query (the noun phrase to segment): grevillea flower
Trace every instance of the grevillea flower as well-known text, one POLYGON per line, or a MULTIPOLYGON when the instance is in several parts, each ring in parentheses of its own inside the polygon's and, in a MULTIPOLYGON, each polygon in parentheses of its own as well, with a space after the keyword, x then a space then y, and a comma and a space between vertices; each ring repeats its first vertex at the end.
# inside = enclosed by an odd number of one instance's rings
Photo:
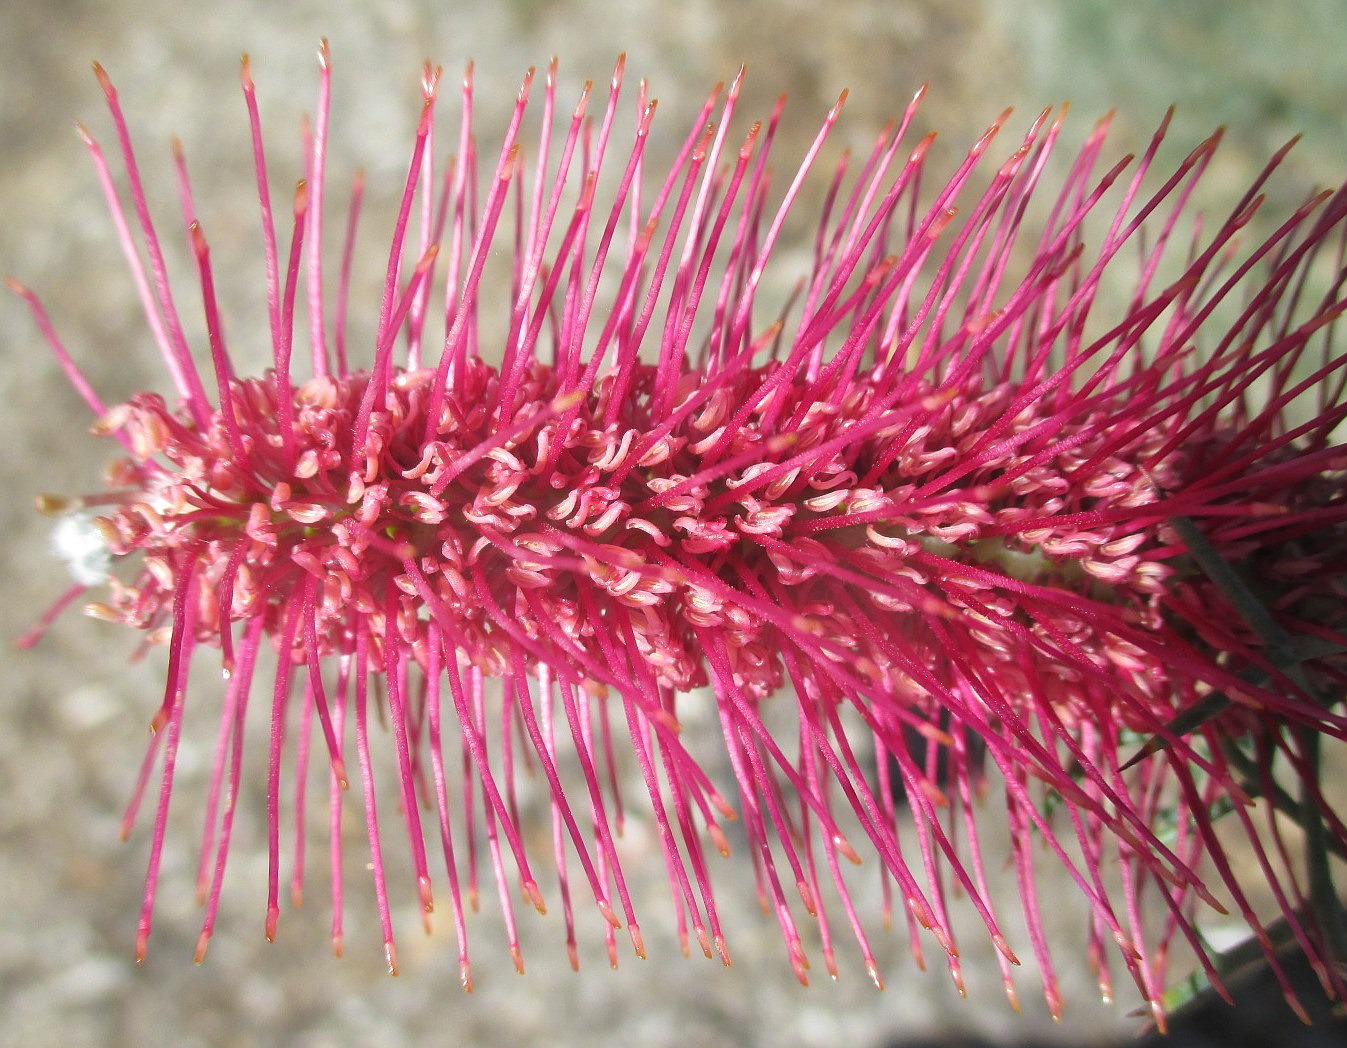
POLYGON ((99 68, 126 174, 121 190, 99 144, 84 134, 177 401, 146 393, 110 408, 87 383, 33 294, 18 284, 59 362, 121 454, 99 495, 44 501, 52 513, 98 507, 92 544, 74 527, 82 575, 54 611, 99 590, 87 613, 136 628, 168 650, 167 684, 129 819, 161 766, 137 958, 146 953, 180 732, 220 724, 201 855, 202 954, 214 929, 237 797, 245 722, 268 717, 269 938, 280 915, 282 809, 303 805, 310 756, 330 765, 333 940, 342 949, 341 814, 363 808, 389 970, 396 965, 378 811, 399 804, 422 907, 446 895, 469 985, 465 901, 477 899, 479 863, 493 874, 517 965, 514 892, 545 909, 516 794, 521 774, 547 785, 558 893, 575 963, 574 908, 592 895, 616 964, 616 928, 645 949, 616 841, 624 819, 623 768, 643 781, 683 941, 727 960, 706 845, 728 852, 731 819, 802 982, 814 947, 832 972, 839 923, 880 982, 848 865, 880 870, 919 957, 928 932, 961 980, 949 895, 965 895, 997 947, 1012 1003, 1015 952, 991 904, 980 825, 1008 819, 1026 940, 1054 1015, 1062 1007, 1041 919, 1036 866, 1058 862, 1091 905, 1085 947, 1106 996, 1119 963, 1159 1016, 1174 948, 1185 947, 1220 987, 1201 924, 1213 909, 1243 917, 1277 972, 1280 942, 1295 941, 1332 993, 1344 984, 1329 862, 1347 846, 1347 829, 1320 787, 1322 750, 1347 736, 1340 700, 1347 675, 1347 449, 1339 441, 1347 360, 1331 341, 1343 298, 1347 191, 1316 193, 1262 238, 1248 233, 1280 152, 1224 219, 1192 219, 1190 201, 1220 137, 1201 142, 1170 175, 1151 174, 1164 125, 1139 158, 1104 161, 1107 122, 1052 176, 1063 114, 1043 113, 1011 149, 996 152, 1005 114, 926 195, 929 137, 912 140, 919 94, 853 173, 812 176, 842 99, 779 192, 766 162, 782 110, 731 139, 740 81, 712 92, 662 177, 641 170, 656 103, 620 106, 621 62, 596 122, 587 85, 569 119, 556 120, 555 64, 547 73, 537 145, 520 141, 533 73, 525 81, 495 162, 478 166, 468 74, 455 160, 436 166, 437 70, 426 69, 423 104, 378 305, 348 294, 362 184, 355 181, 339 268, 326 260, 328 61, 323 47, 318 105, 288 239, 279 235, 248 60, 241 78, 255 153, 273 366, 259 377, 237 374, 227 347, 206 238, 179 155, 179 188, 210 344, 189 346, 116 91, 99 68), (789 300, 765 302, 785 219, 810 176, 827 186, 811 255, 789 300), (229 680, 222 709, 198 709, 188 692, 189 665, 217 645, 229 680), (680 729, 688 709, 714 709, 731 775, 712 781, 713 740, 680 729), (350 309, 378 310, 375 344, 358 352, 346 339, 350 309), (510 257, 508 296, 481 285, 490 252, 510 257), (264 650, 276 653, 269 712, 252 699, 264 650), (485 336, 480 303, 504 301, 503 338, 485 336), (386 735, 396 776, 376 776, 371 750, 386 735), (307 340, 293 322, 301 284, 311 319, 307 340), (294 751, 298 782, 283 790, 282 756, 294 751))

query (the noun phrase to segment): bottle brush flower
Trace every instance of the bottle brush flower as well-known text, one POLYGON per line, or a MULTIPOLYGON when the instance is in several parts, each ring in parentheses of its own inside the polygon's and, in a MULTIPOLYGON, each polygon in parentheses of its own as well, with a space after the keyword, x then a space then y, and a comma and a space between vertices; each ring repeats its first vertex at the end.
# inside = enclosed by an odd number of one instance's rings
MULTIPOLYGON (((615 964, 618 928, 645 950, 618 843, 634 779, 663 856, 682 942, 728 961, 707 852, 739 842, 801 982, 816 948, 830 972, 842 925, 879 983, 851 864, 878 870, 919 961, 929 935, 962 987, 950 898, 975 909, 996 947, 1012 1004, 1020 939, 1036 959, 1052 1014, 1062 1008, 1039 905, 1042 866, 1057 863, 1090 905, 1084 947, 1106 997, 1118 965, 1161 1019, 1179 947, 1221 988, 1221 962, 1201 930, 1213 912, 1241 918, 1279 977, 1283 944, 1303 950, 1330 994, 1343 990, 1344 927, 1331 876, 1347 840, 1324 770, 1347 731, 1347 450, 1341 442, 1347 362, 1333 331, 1343 308, 1347 191, 1317 193, 1269 225, 1259 209, 1282 150, 1223 218, 1195 218, 1191 201, 1221 137, 1204 140, 1169 174, 1154 175, 1164 124, 1140 156, 1107 161, 1104 120, 1067 165, 1055 165, 1065 113, 1045 112, 1008 148, 1000 116, 949 173, 932 176, 928 137, 913 134, 920 93, 859 163, 816 173, 844 99, 778 183, 767 161, 783 108, 740 135, 730 130, 741 80, 711 93, 665 172, 644 163, 656 102, 621 104, 622 62, 601 106, 587 85, 567 118, 548 68, 536 134, 524 132, 530 71, 494 159, 478 162, 470 69, 452 158, 436 155, 440 73, 430 68, 378 303, 350 290, 363 187, 356 177, 337 255, 328 232, 329 63, 323 45, 317 108, 292 209, 276 207, 248 60, 241 76, 255 159, 272 367, 257 376, 235 370, 205 232, 179 152, 178 181, 196 287, 170 277, 115 87, 98 66, 124 171, 82 130, 173 391, 107 405, 84 377, 32 292, 11 281, 118 456, 98 494, 40 500, 55 515, 96 508, 91 525, 65 522, 79 579, 27 641, 71 602, 167 647, 167 682, 127 824, 160 769, 136 957, 146 954, 180 735, 219 724, 197 885, 205 908, 197 959, 213 935, 237 799, 266 791, 270 938, 281 910, 281 816, 303 808, 311 757, 330 787, 333 945, 343 947, 342 814, 363 811, 389 970, 397 966, 380 817, 398 805, 421 907, 446 898, 469 986, 466 907, 489 869, 520 970, 513 898, 559 903, 574 964, 576 911, 593 899, 615 964), (517 794, 529 775, 546 788, 557 878, 539 878, 517 794), (822 201, 811 250, 785 258, 782 230, 814 178, 822 201), (202 709, 187 685, 202 648, 218 648, 228 682, 220 709, 202 709), (242 781, 244 725, 271 721, 266 783, 242 781), (1023 912, 1008 929, 990 901, 992 876, 1015 878, 1023 912), (1008 824, 1012 850, 1005 871, 980 838, 990 821, 1008 824), (207 344, 191 346, 179 316, 193 296, 204 310, 207 344), (689 712, 711 711, 722 739, 681 727, 689 712), (347 337, 353 310, 371 318, 372 346, 347 337), (309 331, 295 330, 302 288, 309 331)), ((301 829, 291 874, 304 880, 301 829)))

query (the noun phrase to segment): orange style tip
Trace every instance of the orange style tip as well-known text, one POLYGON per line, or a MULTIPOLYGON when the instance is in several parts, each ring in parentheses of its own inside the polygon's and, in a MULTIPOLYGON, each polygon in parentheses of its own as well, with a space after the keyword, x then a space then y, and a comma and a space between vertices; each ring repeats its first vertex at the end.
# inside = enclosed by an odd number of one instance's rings
POLYGON ((162 709, 155 714, 150 723, 149 728, 152 735, 157 734, 163 727, 168 722, 169 716, 167 712, 162 709))
POLYGON ((521 976, 525 974, 525 968, 520 948, 516 945, 512 945, 510 951, 516 971, 521 976))
POLYGON ((646 960, 646 950, 642 935, 638 925, 633 922, 629 928, 629 932, 635 953, 641 960, 646 960))
POLYGON ((302 908, 303 902, 303 889, 301 885, 296 884, 292 886, 291 899, 292 907, 296 909, 302 908))
POLYGON ((126 843, 128 841, 131 834, 132 826, 129 822, 123 822, 119 830, 119 839, 122 843, 126 843))
POLYGON ((732 963, 725 941, 722 935, 716 935, 713 940, 714 947, 724 966, 731 967, 732 963))
POLYGON ((143 965, 147 955, 148 931, 140 931, 137 935, 134 958, 137 965, 143 965))
POLYGON ((681 733, 682 729, 681 724, 674 715, 667 710, 661 709, 655 713, 655 718, 662 724, 672 733, 676 735, 681 733))
POLYGON ((1045 994, 1045 998, 1047 1002, 1050 1016, 1054 1022, 1060 1024, 1062 1020, 1063 1009, 1062 1002, 1059 995, 1054 990, 1045 994))
POLYGON ((33 298, 33 293, 24 285, 14 278, 6 275, 4 278, 6 284, 12 292, 22 297, 29 299, 33 298))
POLYGON ((472 993, 474 988, 473 982, 468 965, 466 963, 461 966, 460 981, 462 988, 465 993, 472 993))
MULTIPOLYGON (((885 984, 883 978, 874 962, 867 962, 866 967, 867 973, 876 989, 881 991, 885 989, 885 984)), ((833 971, 833 979, 837 978, 835 971, 833 971)))
POLYGON ((802 879, 797 881, 797 890, 801 898, 802 902, 810 916, 815 916, 817 912, 816 904, 814 895, 808 883, 802 879))
POLYGON ((587 108, 588 102, 592 92, 593 86, 593 80, 586 80, 583 86, 578 100, 573 112, 573 118, 578 120, 582 118, 587 108))
POLYGON ((525 882, 522 886, 523 891, 526 898, 535 908, 540 915, 546 915, 546 905, 536 882, 530 880, 525 882))
POLYGON ((468 901, 471 911, 475 913, 479 912, 480 898, 477 888, 475 886, 468 889, 468 901))
POLYGON ((64 496, 44 493, 37 496, 34 500, 34 506, 41 515, 53 517, 61 515, 82 505, 82 500, 69 498, 64 496))
POLYGON ((245 91, 251 91, 254 86, 252 78, 250 53, 244 51, 240 57, 240 81, 245 91))
POLYGON ((696 932, 698 943, 705 957, 709 960, 712 956, 712 947, 708 936, 704 927, 698 926, 696 932))
POLYGON ((747 159, 751 154, 755 142, 761 130, 761 122, 755 122, 750 128, 746 136, 739 155, 741 159, 747 159))
MULTIPOLYGON (((1116 108, 1108 111, 1097 120, 1091 135, 1092 139, 1103 135, 1116 116, 1117 112, 1116 108)), ((1161 134, 1167 128, 1175 113, 1175 108, 1172 104, 1167 109, 1161 121, 1160 128, 1161 134)), ((1063 102, 1063 110, 1069 108, 1072 103, 1069 99, 1063 102)))
POLYGON ((717 125, 713 123, 708 123, 702 136, 692 154, 692 161, 698 165, 704 160, 711 143, 715 136, 717 125))
POLYGON ((423 909, 426 913, 430 913, 434 910, 431 881, 429 877, 425 875, 421 875, 417 877, 418 893, 423 909))
POLYGON ((960 997, 965 999, 968 997, 967 988, 961 973, 957 968, 951 971, 951 976, 957 991, 960 997))
POLYGON ((607 685, 587 678, 582 683, 582 688, 589 697, 601 700, 607 699, 609 692, 607 685))
POLYGON ((208 944, 210 936, 208 932, 202 932, 197 942, 194 954, 194 963, 198 965, 202 964, 207 951, 208 944))
POLYGON ((607 900, 602 899, 598 901, 598 907, 601 914, 607 923, 615 929, 621 928, 621 922, 610 904, 607 900))
POLYGON ((809 987, 809 980, 807 972, 804 968, 797 964, 792 965, 795 976, 802 987, 809 987))
POLYGON ((416 272, 418 275, 423 274, 430 268, 438 254, 440 244, 436 243, 429 246, 416 266, 416 272))
POLYGON ((1141 954, 1126 935, 1120 931, 1114 934, 1115 942, 1126 958, 1132 961, 1141 961, 1141 954))
MULTIPOLYGON (((938 745, 946 747, 953 747, 954 741, 952 736, 932 724, 921 724, 915 729, 926 739, 938 745)), ((946 393, 926 398, 922 405, 929 410, 935 410, 947 403, 956 395, 953 389, 946 393), (928 405, 927 401, 935 401, 928 405)))
POLYGON ((909 163, 916 164, 921 163, 927 153, 937 138, 937 133, 933 131, 926 134, 918 143, 909 157, 909 163))
POLYGON ((643 137, 647 135, 656 113, 658 105, 658 99, 651 99, 646 106, 643 116, 638 127, 638 137, 643 137))
POLYGON ((330 61, 330 51, 328 38, 324 37, 320 39, 317 53, 319 64, 321 69, 328 69, 330 61))
POLYGON ((578 952, 574 941, 568 941, 567 946, 567 951, 569 963, 571 968, 574 972, 578 973, 580 969, 578 952))
POLYGON ((1161 871, 1170 873, 1174 883, 1191 887, 1201 900, 1223 916, 1228 915, 1229 911, 1211 892, 1206 886, 1196 879, 1183 882, 1170 871, 1165 871, 1162 866, 1161 871))
POLYGON ((270 943, 275 941, 279 915, 279 908, 272 904, 268 909, 265 921, 264 931, 266 940, 270 943))
POLYGON ((385 941, 384 948, 387 972, 390 977, 397 977, 399 972, 395 947, 393 941, 385 941))
POLYGON ((1006 959, 1010 963, 1017 966, 1021 966, 1021 962, 1010 947, 1008 942, 1002 934, 996 933, 992 938, 994 944, 998 950, 1006 959))
POLYGON ((853 864, 858 866, 862 864, 861 857, 850 844, 844 836, 838 834, 833 837, 833 844, 841 854, 853 864))
POLYGON ((332 935, 332 948, 334 957, 339 959, 343 957, 344 953, 344 942, 343 937, 339 934, 332 935))
POLYGON ((717 792, 712 792, 709 798, 710 803, 716 808, 727 821, 735 821, 738 817, 735 810, 724 797, 717 792))
POLYGON ((732 854, 728 840, 717 824, 713 823, 709 823, 707 829, 708 834, 711 838, 713 843, 721 855, 728 858, 732 854))
POLYGON ((102 89, 108 95, 115 95, 115 89, 108 74, 102 65, 97 60, 92 63, 92 70, 102 89))
POLYGON ((1013 1011, 1017 1013, 1021 1013, 1021 1003, 1014 985, 1007 980, 1004 985, 1006 996, 1009 1004, 1013 1011))
POLYGON ((427 937, 433 936, 434 932, 433 923, 429 913, 423 910, 422 913, 422 925, 423 931, 427 937))

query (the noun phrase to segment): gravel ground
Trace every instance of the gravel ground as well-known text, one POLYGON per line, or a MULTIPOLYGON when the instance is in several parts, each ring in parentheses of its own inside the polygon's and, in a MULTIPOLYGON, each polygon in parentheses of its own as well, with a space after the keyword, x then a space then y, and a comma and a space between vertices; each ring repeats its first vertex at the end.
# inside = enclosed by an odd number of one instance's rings
MULTIPOLYGON (((208 223, 234 344, 256 346, 266 331, 246 126, 236 88, 238 53, 250 51, 275 157, 314 96, 314 43, 330 36, 335 67, 331 171, 368 170, 373 216, 392 208, 415 118, 418 66, 428 54, 453 74, 475 57, 481 127, 500 128, 523 68, 562 56, 562 98, 588 77, 604 83, 618 50, 660 99, 665 154, 710 85, 749 63, 742 112, 764 115, 782 90, 791 98, 778 156, 799 155, 842 86, 852 91, 839 139, 863 149, 924 81, 931 85, 921 120, 957 150, 1007 105, 1017 106, 1016 128, 1045 104, 1073 101, 1072 141, 1079 143, 1095 117, 1116 105, 1117 153, 1142 146, 1168 103, 1178 103, 1173 160, 1221 123, 1229 133, 1202 193, 1227 207, 1270 152, 1296 131, 1306 132, 1270 202, 1284 206, 1346 175, 1347 3, 1321 0, 1288 6, 1222 3, 1000 3, 994 0, 615 3, 605 0, 414 3, 410 0, 273 3, 59 0, 41 5, 5 1, 0 22, 0 269, 39 289, 71 350, 109 402, 161 382, 87 157, 69 125, 76 117, 111 138, 88 62, 97 57, 114 74, 139 139, 153 198, 173 215, 167 136, 181 135, 208 223)), ((747 870, 727 863, 720 882, 736 963, 731 970, 680 956, 668 925, 658 858, 639 822, 625 845, 641 875, 650 959, 609 971, 594 936, 582 948, 582 973, 566 968, 557 918, 524 921, 529 975, 516 977, 490 914, 473 924, 476 993, 460 993, 452 933, 420 939, 408 898, 400 901, 403 977, 384 977, 373 914, 349 905, 348 957, 330 958, 322 899, 284 916, 277 944, 261 938, 265 851, 258 797, 245 801, 219 932, 203 967, 190 963, 200 917, 191 900, 195 830, 214 736, 203 723, 184 746, 151 959, 138 969, 130 959, 148 835, 143 827, 123 846, 116 835, 164 668, 161 653, 130 666, 131 637, 71 614, 33 651, 7 653, 0 746, 0 1043, 19 1045, 482 1045, 1002 1045, 1123 1043, 1140 1029, 1125 1001, 1101 1008, 1084 972, 1075 970, 1077 909, 1053 907, 1068 1011, 1058 1027, 1022 978, 1023 1015, 1005 1008, 991 954, 967 935, 972 1000, 961 1002, 941 972, 917 973, 899 936, 875 936, 889 988, 877 994, 850 956, 838 983, 795 984, 769 922, 759 919, 747 870)), ((48 524, 29 509, 37 492, 80 489, 105 462, 106 448, 86 435, 83 409, 36 336, 21 302, 0 298, 0 453, 0 637, 16 638, 67 583, 47 551, 48 524)), ((1230 1024, 1226 1013, 1187 1036, 1190 1044, 1241 1044, 1281 1017, 1275 1006, 1230 1024)), ((1342 1032, 1320 1031, 1318 1044, 1341 1044, 1342 1032)))

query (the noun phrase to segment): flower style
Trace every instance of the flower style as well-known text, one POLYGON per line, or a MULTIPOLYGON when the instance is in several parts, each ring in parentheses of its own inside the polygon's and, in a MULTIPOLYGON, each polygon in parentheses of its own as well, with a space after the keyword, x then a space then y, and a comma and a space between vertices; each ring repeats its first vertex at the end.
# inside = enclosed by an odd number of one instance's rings
POLYGON ((620 60, 596 126, 587 85, 568 123, 556 120, 555 62, 548 71, 532 173, 519 138, 533 75, 525 79, 495 165, 478 171, 468 72, 456 158, 437 171, 432 143, 440 72, 426 67, 423 106, 392 241, 372 354, 347 354, 350 264, 363 188, 356 178, 335 290, 323 242, 330 67, 321 48, 319 104, 283 254, 248 59, 241 76, 255 154, 274 366, 258 378, 235 373, 215 296, 209 249, 179 155, 182 203, 209 334, 209 373, 187 342, 116 91, 100 67, 132 202, 129 217, 100 146, 84 133, 177 401, 146 393, 109 408, 85 380, 33 294, 19 285, 60 364, 122 454, 99 496, 44 500, 49 512, 97 506, 99 543, 82 542, 83 574, 50 615, 107 582, 86 613, 135 627, 168 648, 167 685, 128 824, 158 760, 163 766, 136 957, 146 952, 179 736, 190 719, 187 674, 199 647, 219 645, 227 677, 198 878, 205 911, 198 960, 213 933, 241 776, 242 738, 261 651, 275 649, 268 773, 269 939, 280 915, 282 752, 295 746, 301 822, 313 719, 329 766, 334 947, 343 948, 340 823, 356 768, 390 972, 397 971, 368 724, 373 704, 391 728, 397 791, 422 907, 443 877, 469 987, 465 897, 475 905, 483 837, 517 966, 513 888, 544 909, 515 794, 521 768, 547 782, 561 906, 574 965, 576 897, 592 893, 616 964, 616 928, 645 950, 615 839, 623 827, 622 767, 636 766, 667 869, 681 939, 727 961, 705 844, 727 853, 733 818, 802 982, 811 940, 835 975, 833 910, 849 926, 876 984, 880 976, 841 859, 883 869, 886 901, 896 889, 918 961, 925 928, 962 986, 949 892, 965 893, 996 945, 1012 1004, 1014 952, 991 905, 979 824, 1008 819, 1025 928, 1053 1015, 1062 1007, 1039 913, 1035 850, 1060 863, 1091 905, 1087 952, 1106 997, 1119 962, 1161 1019, 1172 948, 1185 942, 1218 988, 1221 980, 1200 926, 1208 908, 1241 915, 1280 974, 1271 925, 1249 896, 1260 881, 1330 992, 1344 986, 1328 856, 1347 847, 1347 830, 1320 787, 1321 748, 1347 736, 1339 700, 1347 674, 1347 450, 1338 442, 1347 362, 1331 341, 1343 299, 1347 192, 1314 194, 1262 241, 1244 241, 1280 152, 1223 221, 1188 221, 1189 201, 1218 144, 1215 134, 1151 189, 1163 124, 1142 156, 1104 166, 1107 120, 1094 129, 1055 190, 1043 189, 1065 114, 1043 113, 999 166, 990 159, 1005 113, 926 200, 928 137, 909 142, 921 92, 851 177, 844 158, 829 181, 811 259, 789 302, 762 303, 783 226, 843 106, 834 108, 775 206, 766 159, 783 110, 729 141, 741 80, 712 92, 652 194, 641 169, 656 106, 643 87, 623 146, 620 60), (738 799, 714 781, 679 715, 714 703, 738 799), (483 272, 490 251, 511 256, 504 342, 482 344, 483 272), (294 302, 308 288, 310 370, 298 376, 294 302), (430 320, 437 283, 445 296, 443 339, 430 320))

